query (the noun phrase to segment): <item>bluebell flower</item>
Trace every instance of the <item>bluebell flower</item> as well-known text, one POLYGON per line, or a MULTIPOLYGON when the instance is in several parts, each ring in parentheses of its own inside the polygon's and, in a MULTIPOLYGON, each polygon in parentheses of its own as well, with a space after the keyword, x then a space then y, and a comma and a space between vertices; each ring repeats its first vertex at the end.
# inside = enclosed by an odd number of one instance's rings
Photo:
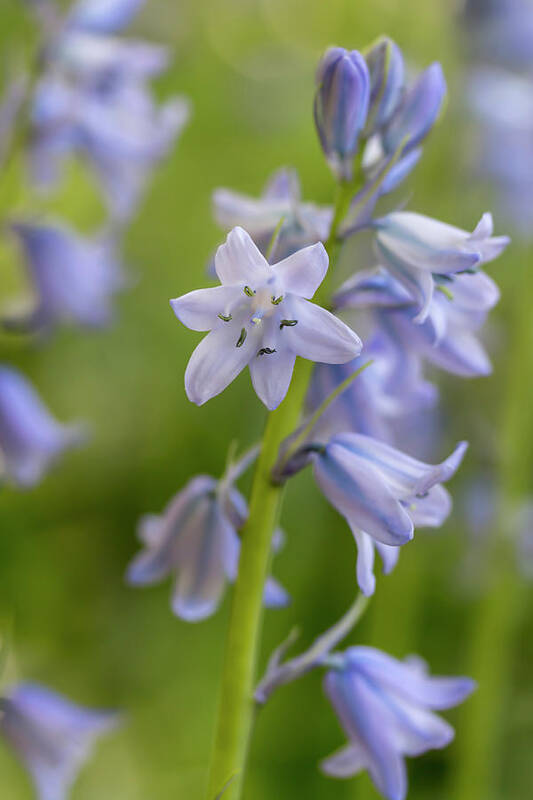
POLYGON ((69 27, 93 33, 102 34, 116 33, 128 25, 145 3, 145 0, 77 0, 70 10, 66 21, 69 27))
POLYGON ((322 762, 321 767, 326 774, 338 778, 348 778, 366 770, 379 792, 388 800, 404 800, 407 794, 407 778, 404 756, 419 756, 431 749, 439 749, 448 745, 454 737, 453 728, 433 712, 454 707, 467 698, 476 687, 475 682, 465 677, 431 677, 422 659, 411 657, 402 662, 374 648, 361 646, 351 648, 336 657, 337 666, 328 671, 324 679, 324 689, 337 714, 349 741, 346 746, 322 762))
POLYGON ((351 180, 353 173, 353 160, 358 149, 360 135, 365 125, 369 106, 370 94, 370 78, 367 65, 362 55, 358 52, 336 47, 328 50, 319 65, 316 78, 317 86, 314 107, 315 122, 323 150, 334 173, 342 180, 351 180))
POLYGON ((446 371, 465 377, 475 377, 487 375, 491 370, 490 360, 478 335, 490 309, 499 301, 499 290, 493 280, 481 270, 474 273, 454 274, 445 280, 445 276, 440 276, 428 308, 425 320, 420 324, 418 306, 404 286, 392 277, 388 270, 380 269, 357 273, 343 285, 335 295, 334 304, 337 309, 373 309, 376 327, 380 335, 390 341, 390 346, 409 354, 409 358, 422 359, 446 371))
POLYGON ((533 36, 533 7, 530 0, 466 0, 466 18, 469 25, 469 47, 476 57, 487 62, 496 63, 511 69, 530 69, 533 62, 531 43, 533 36))
POLYGON ((370 135, 383 128, 390 120, 397 110, 404 93, 405 85, 405 68, 402 52, 395 42, 387 37, 380 37, 372 47, 364 53, 370 76, 370 96, 368 117, 365 130, 366 135, 370 135))
POLYGON ((32 308, 8 319, 8 324, 39 328, 49 328, 58 323, 67 321, 90 327, 102 327, 112 320, 114 295, 126 284, 111 238, 104 236, 86 239, 61 223, 54 223, 45 225, 26 222, 18 222, 10 225, 21 246, 35 297, 35 303, 32 308))
POLYGON ((374 593, 375 583, 373 572, 374 553, 375 547, 381 556, 386 574, 393 568, 398 558, 399 548, 413 538, 415 527, 440 527, 452 508, 449 494, 441 484, 451 478, 461 463, 467 444, 463 441, 446 460, 435 466, 415 459, 383 442, 361 434, 343 433, 335 436, 324 446, 316 448, 311 456, 315 480, 326 498, 347 520, 358 546, 357 579, 362 592, 368 595, 374 593))
MULTIPOLYGON (((192 479, 170 502, 162 515, 147 515, 140 520, 138 533, 144 548, 128 567, 127 581, 134 585, 146 585, 156 583, 172 575, 177 575, 172 598, 172 609, 176 615, 190 622, 204 620, 215 612, 221 600, 226 584, 236 580, 240 553, 240 540, 237 532, 245 523, 248 511, 244 497, 230 484, 201 474, 192 479)), ((287 593, 271 576, 265 584, 265 605, 279 607, 287 604, 289 600, 287 593)), ((282 544, 278 533, 273 544, 275 551, 282 544)))
POLYGON ((80 769, 90 756, 96 740, 102 735, 111 731, 118 724, 118 717, 115 713, 91 710, 74 704, 58 694, 35 684, 20 684, 11 690, 0 702, 0 733, 13 749, 32 777, 39 800, 65 800, 80 769))
POLYGON ((269 265, 246 231, 238 227, 229 233, 225 244, 220 246, 215 256, 215 267, 222 286, 194 291, 171 301, 171 306, 180 321, 193 330, 210 332, 193 352, 185 373, 185 387, 190 400, 200 405, 224 390, 248 364, 253 384, 257 395, 270 410, 276 408, 286 395, 291 379, 296 356, 327 363, 342 363, 350 360, 360 353, 362 343, 351 329, 331 313, 309 301, 323 280, 328 267, 328 256, 321 242, 301 250, 274 265, 269 265))
POLYGON ((28 487, 37 484, 50 465, 67 449, 78 445, 84 438, 84 431, 80 425, 62 425, 52 417, 27 379, 18 372, 5 366, 0 366, 0 453, 2 464, 2 470, 17 486, 28 487))
POLYGON ((375 246, 380 262, 407 290, 419 307, 415 321, 422 323, 428 316, 435 287, 435 276, 447 276, 476 269, 498 257, 509 243, 509 236, 493 236, 493 222, 490 213, 485 213, 472 233, 413 212, 394 212, 374 222, 377 229, 375 246))
POLYGON ((333 215, 332 208, 302 202, 300 184, 296 170, 281 168, 272 175, 259 198, 255 198, 224 188, 216 189, 213 195, 214 216, 218 224, 224 229, 228 231, 237 226, 243 227, 250 235, 261 251, 265 253, 278 223, 283 220, 275 247, 275 253, 278 258, 284 258, 297 250, 328 238, 333 215))

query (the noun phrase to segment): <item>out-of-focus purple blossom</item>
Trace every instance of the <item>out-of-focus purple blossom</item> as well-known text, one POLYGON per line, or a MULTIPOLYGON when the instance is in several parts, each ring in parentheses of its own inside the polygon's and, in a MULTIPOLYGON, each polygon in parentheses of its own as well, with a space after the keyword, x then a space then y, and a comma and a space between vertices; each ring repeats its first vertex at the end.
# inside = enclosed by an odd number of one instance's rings
POLYGON ((18 372, 5 366, 0 366, 0 449, 1 469, 16 485, 23 487, 29 487, 38 483, 49 466, 67 449, 79 445, 84 438, 84 431, 80 425, 62 425, 52 417, 29 382, 18 372))
POLYGON ((376 42, 365 54, 365 59, 368 67, 370 79, 370 96, 368 117, 365 130, 366 135, 371 135, 388 123, 399 106, 404 90, 405 72, 403 56, 399 47, 389 37, 380 37, 376 42))
POLYGON ((469 24, 469 47, 477 57, 487 62, 499 64, 514 69, 530 69, 533 65, 533 54, 531 46, 533 39, 533 5, 530 0, 468 0, 465 10, 466 19, 469 24))
POLYGON ((272 175, 259 198, 255 198, 224 188, 216 189, 213 195, 214 216, 218 224, 224 229, 228 231, 237 226, 243 227, 250 235, 261 252, 265 253, 277 226, 283 220, 275 246, 275 253, 278 258, 284 258, 301 248, 326 240, 329 234, 333 213, 331 208, 302 202, 300 183, 296 171, 292 169, 282 168, 272 175))
POLYGON ((353 159, 358 149, 360 135, 365 125, 369 106, 370 94, 370 78, 367 65, 362 55, 358 52, 336 47, 328 50, 318 66, 316 82, 317 86, 314 106, 315 122, 323 150, 334 173, 341 180, 351 180, 353 173, 353 159))
POLYGON ((20 242, 35 295, 35 306, 27 312, 8 319, 8 324, 33 328, 47 328, 64 321, 73 321, 83 326, 98 327, 108 324, 112 317, 112 301, 115 293, 124 287, 125 281, 112 241, 106 236, 89 239, 83 237, 61 224, 44 225, 22 222, 12 224, 11 229, 20 242))
POLYGON ((375 246, 380 262, 407 290, 419 308, 414 321, 421 323, 427 318, 430 309, 435 287, 435 275, 447 277, 454 274, 474 270, 498 257, 509 243, 509 236, 493 236, 493 222, 490 213, 485 213, 472 233, 413 212, 394 212, 374 222, 377 229, 375 246))
POLYGON ((315 480, 328 500, 347 520, 358 545, 357 575, 359 586, 364 594, 371 595, 376 587, 373 573, 374 549, 378 549, 387 573, 393 568, 398 558, 399 547, 412 539, 415 527, 439 527, 451 510, 451 501, 448 493, 441 484, 451 478, 460 465, 467 446, 465 442, 460 443, 452 454, 439 465, 430 465, 413 458, 383 442, 361 434, 345 433, 334 436, 325 446, 312 450, 311 457, 315 480))
POLYGON ((490 277, 481 271, 437 278, 436 287, 424 322, 419 322, 418 305, 411 299, 407 290, 384 269, 379 269, 358 273, 346 282, 335 295, 334 304, 337 309, 373 309, 376 326, 380 334, 390 340, 392 346, 409 355, 424 359, 436 366, 449 372, 465 377, 475 377, 490 374, 491 366, 487 353, 478 338, 477 333, 485 321, 488 312, 499 300, 499 289, 490 277))
POLYGON ((107 711, 94 711, 74 704, 58 694, 35 684, 21 684, 12 689, 0 702, 0 733, 9 743, 32 777, 39 800, 65 800, 81 768, 90 756, 95 743, 100 736, 109 732, 118 725, 118 715, 107 711))
MULTIPOLYGON (((226 481, 217 481, 209 476, 201 475, 194 478, 172 499, 162 515, 147 515, 140 520, 138 532, 144 548, 128 567, 127 580, 131 585, 151 585, 176 573, 177 577, 172 599, 172 609, 176 615, 190 622, 204 620, 215 612, 221 600, 226 583, 236 581, 240 551, 240 540, 237 532, 245 523, 248 513, 246 502, 240 493, 226 481)), ((290 602, 287 593, 273 578, 268 578, 265 587, 264 604, 273 607, 280 607, 290 602)), ((278 534, 273 543, 274 550, 280 547, 281 540, 278 534)))
POLYGON ((195 331, 210 331, 193 352, 185 373, 185 387, 190 400, 200 405, 223 391, 245 367, 249 366, 255 392, 269 409, 275 409, 286 395, 291 379, 296 356, 319 362, 340 363, 351 360, 360 353, 362 345, 357 335, 334 315, 309 301, 323 280, 328 267, 328 257, 323 245, 319 243, 298 251, 274 265, 269 265, 246 231, 238 227, 229 233, 226 242, 218 248, 215 258, 215 267, 221 286, 193 291, 170 302, 178 320, 195 331))
POLYGON ((465 677, 450 678, 430 676, 423 661, 415 656, 402 662, 374 648, 361 646, 350 648, 342 654, 335 654, 336 666, 328 671, 324 679, 324 689, 337 714, 349 741, 347 745, 321 763, 322 770, 328 775, 338 778, 348 778, 367 770, 379 792, 388 800, 404 800, 407 794, 407 778, 404 757, 420 755, 431 749, 446 747, 454 737, 453 728, 433 712, 456 706, 468 697, 475 688, 475 682, 465 677))
POLYGON ((106 34, 115 33, 126 27, 144 4, 146 0, 77 0, 71 9, 67 18, 68 27, 93 33, 106 34))

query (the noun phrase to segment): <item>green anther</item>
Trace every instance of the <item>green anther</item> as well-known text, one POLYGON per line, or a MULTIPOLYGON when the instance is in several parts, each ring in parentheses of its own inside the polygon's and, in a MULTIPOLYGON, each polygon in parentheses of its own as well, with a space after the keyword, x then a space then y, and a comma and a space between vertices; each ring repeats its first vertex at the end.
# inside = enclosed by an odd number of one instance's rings
POLYGON ((241 332, 238 341, 237 341, 235 346, 237 347, 241 347, 244 343, 247 335, 246 329, 242 327, 241 332))
POLYGON ((271 298, 271 301, 273 305, 278 305, 282 302, 283 298, 283 294, 278 297, 277 298, 273 295, 271 298))
POLYGON ((280 330, 284 327, 291 327, 295 326, 298 322, 298 320, 294 320, 283 319, 280 323, 280 330))
POLYGON ((449 301, 453 301, 454 297, 453 293, 446 287, 440 284, 435 286, 436 290, 440 291, 449 301))
POLYGON ((232 320, 232 315, 227 315, 227 316, 221 313, 217 314, 218 318, 225 322, 228 322, 232 320))
POLYGON ((264 347, 259 350, 257 354, 259 356, 267 354, 272 354, 276 352, 276 351, 275 347, 274 349, 268 347, 264 347))
POLYGON ((245 294, 249 297, 253 297, 256 293, 252 288, 247 285, 245 285, 243 290, 245 294))

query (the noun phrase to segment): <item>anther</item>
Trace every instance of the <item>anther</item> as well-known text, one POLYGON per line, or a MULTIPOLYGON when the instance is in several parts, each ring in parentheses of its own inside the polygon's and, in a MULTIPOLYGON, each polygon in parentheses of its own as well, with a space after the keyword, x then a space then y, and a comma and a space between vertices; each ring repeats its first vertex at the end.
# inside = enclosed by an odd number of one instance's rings
POLYGON ((271 301, 273 305, 279 305, 282 301, 284 299, 282 294, 280 296, 276 298, 274 295, 271 297, 271 301))
POLYGON ((256 294, 255 290, 251 289, 252 288, 247 285, 245 285, 243 290, 246 296, 247 295, 248 297, 252 297, 256 294))
POLYGON ((443 294, 449 301, 453 301, 454 297, 453 293, 445 286, 441 285, 436 285, 435 288, 443 294))
POLYGON ((298 324, 298 320, 294 320, 282 319, 280 323, 280 330, 284 327, 292 327, 298 324))
POLYGON ((217 314, 218 318, 225 322, 228 322, 232 320, 232 316, 231 314, 227 315, 227 316, 221 313, 217 314))
POLYGON ((265 354, 269 355, 275 353, 277 349, 273 349, 268 347, 263 347, 265 348, 262 348, 258 351, 257 356, 265 355, 265 354))
POLYGON ((241 332, 239 338, 236 343, 236 348, 240 347, 244 344, 247 334, 246 329, 242 327, 241 332))

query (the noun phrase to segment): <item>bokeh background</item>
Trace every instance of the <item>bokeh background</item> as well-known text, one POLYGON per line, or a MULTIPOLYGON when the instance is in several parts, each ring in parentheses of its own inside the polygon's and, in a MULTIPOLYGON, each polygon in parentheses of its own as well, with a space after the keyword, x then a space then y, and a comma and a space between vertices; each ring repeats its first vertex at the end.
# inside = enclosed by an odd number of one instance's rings
MULTIPOLYGON (((492 187, 474 176, 468 160, 477 139, 462 94, 470 46, 451 0, 150 0, 135 26, 146 37, 172 45, 174 64, 156 88, 161 97, 182 92, 193 100, 193 118, 172 156, 160 167, 126 240, 125 258, 135 283, 120 299, 114 326, 96 335, 64 329, 42 344, 0 337, 3 358, 25 369, 60 419, 83 418, 91 422, 92 436, 87 447, 68 455, 37 489, 27 493, 4 487, 0 496, 0 611, 3 627, 12 631, 11 653, 4 679, 32 679, 51 686, 84 704, 125 709, 126 725, 101 744, 73 790, 74 800, 194 800, 202 796, 210 749, 230 597, 214 618, 192 627, 171 616, 168 584, 140 591, 125 586, 124 569, 137 548, 134 525, 142 513, 161 510, 170 496, 197 472, 220 475, 231 439, 245 447, 259 437, 266 417, 244 374, 221 396, 199 410, 186 401, 182 375, 197 336, 176 323, 167 300, 205 283, 205 264, 222 236, 211 218, 210 197, 215 186, 228 186, 256 195, 273 169, 286 164, 299 169, 306 199, 330 203, 334 185, 319 148, 312 121, 314 70, 322 50, 331 43, 360 48, 383 32, 397 40, 415 69, 439 59, 450 84, 447 114, 426 145, 423 159, 404 192, 412 209, 470 228, 493 203, 492 187)), ((399 657, 418 651, 438 673, 474 672, 482 681, 477 697, 447 716, 457 728, 457 742, 444 752, 431 753, 410 763, 410 799, 478 800, 480 780, 487 780, 494 799, 527 800, 533 783, 533 619, 529 611, 533 593, 500 535, 508 502, 531 492, 533 328, 531 250, 519 235, 507 253, 488 270, 503 289, 488 335, 495 368, 493 377, 472 381, 441 378, 444 414, 436 461, 461 437, 472 443, 465 466, 451 486, 457 506, 446 526, 436 533, 421 532, 404 550, 395 574, 381 581, 366 617, 348 641, 375 644, 399 657), (474 541, 460 501, 478 474, 493 480, 505 504, 489 514, 489 525, 474 541)), ((302 629, 302 645, 336 620, 351 603, 355 590, 355 547, 346 525, 320 497, 307 473, 291 482, 282 515, 288 541, 273 570, 293 595, 291 607, 266 614, 263 659, 296 622, 302 629)), ((258 717, 246 800, 370 800, 377 796, 366 776, 345 783, 328 780, 317 771, 317 761, 343 743, 343 734, 322 693, 318 673, 278 692, 258 717)), ((93 186, 81 169, 73 166, 54 206, 82 229, 91 230, 104 214, 93 186)), ((31 48, 33 32, 16 0, 0 0, 0 65, 31 48)), ((1 798, 27 800, 32 796, 29 781, 10 752, 0 747, 1 798)), ((1 295, 11 296, 20 278, 9 242, 0 250, 1 295)), ((14 180, 0 187, 2 209, 30 202, 14 180)), ((497 220, 497 233, 510 232, 511 221, 497 220)))

